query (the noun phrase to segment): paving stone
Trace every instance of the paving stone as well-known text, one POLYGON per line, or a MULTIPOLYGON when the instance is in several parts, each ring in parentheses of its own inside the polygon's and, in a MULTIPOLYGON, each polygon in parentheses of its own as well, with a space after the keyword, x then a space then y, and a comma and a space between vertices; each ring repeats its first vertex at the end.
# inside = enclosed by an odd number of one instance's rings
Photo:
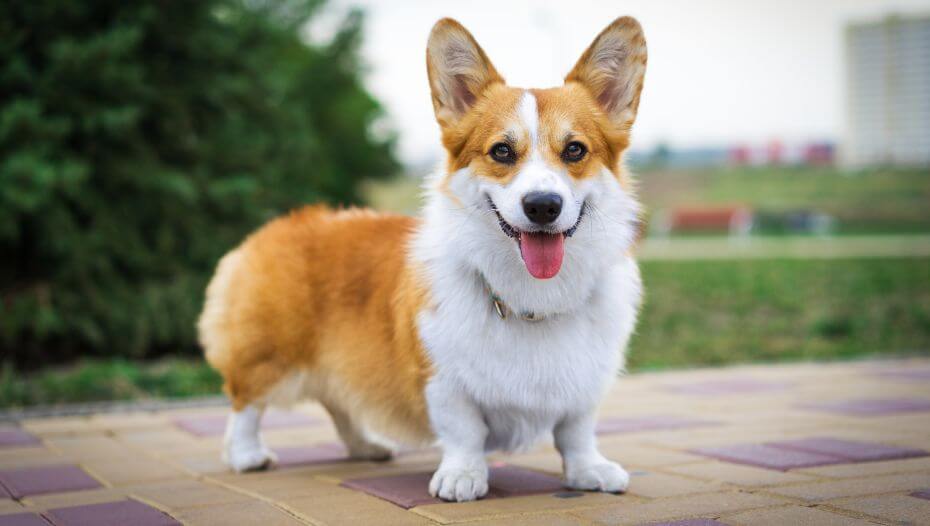
POLYGON ((578 516, 596 523, 608 525, 644 524, 690 518, 704 518, 730 512, 773 506, 784 502, 767 496, 740 492, 723 492, 719 493, 685 496, 668 499, 660 499, 648 502, 623 502, 613 505, 572 513, 578 516))
MULTIPOLYGON (((218 436, 224 434, 228 414, 208 414, 206 415, 194 415, 177 417, 173 419, 176 426, 196 436, 218 436)), ((268 410, 261 420, 261 428, 264 430, 318 425, 322 423, 321 419, 312 417, 301 413, 277 410, 268 410)))
POLYGON ((115 461, 102 458, 86 461, 83 464, 88 471, 101 479, 114 486, 170 479, 175 479, 184 475, 182 471, 165 462, 139 456, 115 461))
POLYGON ((7 498, 0 497, 0 514, 5 514, 23 511, 24 507, 20 502, 7 498))
MULTIPOLYGON (((369 478, 359 478, 343 481, 342 486, 361 491, 382 498, 407 509, 423 504, 444 502, 428 495, 428 487, 433 472, 422 472, 369 478)), ((543 493, 557 492, 564 488, 559 478, 514 466, 500 466, 489 469, 489 491, 486 499, 543 493)))
POLYGON ((667 390, 680 394, 699 395, 726 395, 760 393, 786 390, 791 384, 784 382, 779 382, 750 378, 722 378, 701 382, 678 385, 665 386, 667 390))
POLYGON ((134 500, 124 500, 124 501, 59 508, 50 510, 44 514, 54 526, 180 526, 180 522, 161 511, 134 500))
POLYGON ((851 478, 921 471, 930 472, 930 457, 904 459, 851 464, 844 464, 792 470, 792 473, 834 478, 851 478))
POLYGON ((906 492, 930 486, 930 473, 910 473, 904 474, 877 476, 858 479, 846 479, 768 488, 767 492, 812 502, 816 502, 847 497, 870 495, 881 493, 906 492))
POLYGON ((541 513, 561 511, 575 512, 575 510, 607 506, 618 502, 641 503, 642 499, 629 495, 619 495, 591 492, 581 492, 582 496, 575 498, 561 498, 551 494, 486 499, 472 502, 432 504, 420 505, 409 510, 437 522, 444 523, 471 521, 479 519, 496 519, 505 525, 513 517, 527 517, 541 513))
POLYGON ((32 434, 18 428, 0 428, 0 448, 4 448, 30 446, 40 445, 41 441, 32 434))
POLYGON ((23 504, 38 509, 47 509, 112 502, 126 500, 129 496, 126 491, 120 489, 110 488, 99 488, 97 489, 76 491, 69 491, 49 494, 35 495, 22 499, 23 504))
POLYGON ((423 504, 438 503, 443 501, 428 495, 428 487, 432 474, 427 472, 398 475, 347 480, 342 483, 344 487, 355 489, 391 502, 406 509, 423 504))
POLYGON ((756 510, 729 515, 721 519, 727 524, 733 526, 773 526, 796 525, 841 526, 859 526, 874 525, 873 522, 842 515, 823 509, 800 506, 789 506, 777 508, 756 510))
POLYGON ((560 478, 535 471, 521 468, 515 466, 503 465, 505 466, 492 467, 489 472, 489 493, 493 491, 493 496, 500 497, 556 492, 565 489, 560 478))
POLYGON ((603 418, 598 422, 596 433, 601 434, 627 433, 660 430, 668 430, 718 425, 720 422, 664 415, 653 415, 651 416, 625 417, 617 417, 603 418))
POLYGON ((18 513, 20 514, 0 515, 0 526, 49 526, 50 523, 45 520, 41 515, 34 513, 18 513))
MULTIPOLYGON (((706 461, 705 457, 684 452, 613 441, 613 437, 608 436, 599 440, 602 453, 609 458, 626 466, 649 467, 657 467, 679 465, 706 461)), ((561 472, 560 464, 556 472, 561 472)), ((559 459, 559 455, 555 454, 554 458, 559 459)))
POLYGON ((125 445, 111 437, 103 434, 90 434, 86 435, 55 437, 46 440, 47 446, 74 460, 101 458, 113 461, 116 456, 128 457, 137 456, 134 452, 127 451, 125 445))
POLYGON ((729 446, 698 448, 690 451, 706 456, 727 461, 784 471, 795 468, 827 465, 842 462, 843 458, 832 455, 780 448, 764 444, 738 444, 729 446))
POLYGON ((305 525, 305 523, 282 509, 265 502, 257 500, 248 501, 184 509, 175 513, 175 517, 187 526, 221 526, 240 525, 283 526, 305 525))
POLYGON ((0 449, 0 470, 43 466, 67 463, 67 459, 57 453, 41 447, 27 447, 25 448, 10 448, 0 449))
POLYGON ((31 495, 99 488, 102 484, 75 465, 62 465, 60 466, 53 466, 0 471, 0 485, 4 486, 12 497, 19 498, 31 495))
POLYGON ((218 485, 190 480, 172 480, 172 481, 128 487, 126 492, 143 500, 155 503, 164 509, 181 509, 244 501, 250 499, 246 495, 232 491, 218 485))
POLYGON ((693 519, 686 519, 668 522, 655 522, 643 526, 729 526, 714 519, 696 518, 693 519))
POLYGON ((871 516, 902 525, 930 524, 930 501, 920 499, 907 495, 887 495, 838 500, 829 502, 829 506, 844 510, 849 510, 871 516))
POLYGON ((631 477, 630 484, 627 492, 633 495, 650 498, 659 498, 677 496, 690 494, 715 492, 720 490, 719 484, 712 482, 657 472, 633 470, 629 472, 631 477))
POLYGON ((726 462, 718 462, 714 461, 667 467, 662 469, 669 472, 750 488, 772 486, 776 485, 816 480, 813 477, 793 472, 777 471, 770 469, 726 462))
POLYGON ((548 526, 588 526, 590 523, 579 518, 568 515, 564 513, 548 513, 544 514, 534 514, 520 517, 514 516, 510 516, 502 518, 494 518, 467 522, 468 526, 539 526, 543 525, 548 526))
POLYGON ((859 462, 910 458, 930 456, 927 451, 914 448, 904 448, 880 444, 839 439, 827 437, 809 438, 774 442, 767 444, 780 448, 837 456, 853 462, 859 462))
POLYGON ((349 460, 345 448, 340 444, 323 444, 318 446, 296 447, 284 447, 274 448, 274 451, 277 455, 278 459, 276 466, 281 468, 306 465, 311 464, 321 464, 339 462, 345 462, 349 460))
POLYGON ((846 415, 863 417, 882 416, 913 412, 925 412, 930 411, 930 399, 910 398, 883 398, 879 399, 858 399, 810 404, 803 404, 798 407, 806 409, 846 415))
POLYGON ((338 492, 286 500, 281 503, 282 507, 314 524, 339 525, 369 524, 383 526, 424 526, 433 523, 420 515, 406 510, 382 499, 335 486, 338 492))

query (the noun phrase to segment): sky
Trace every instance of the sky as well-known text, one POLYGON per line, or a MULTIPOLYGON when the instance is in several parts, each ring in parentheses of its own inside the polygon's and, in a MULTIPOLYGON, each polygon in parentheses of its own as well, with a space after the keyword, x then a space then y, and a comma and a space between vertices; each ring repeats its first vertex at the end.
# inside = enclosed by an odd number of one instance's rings
POLYGON ((620 1, 560 0, 335 0, 307 29, 313 39, 325 39, 348 6, 360 6, 367 12, 363 59, 367 65, 366 84, 387 109, 386 126, 399 132, 398 156, 410 166, 439 160, 441 153, 425 69, 425 46, 432 23, 446 15, 457 19, 471 31, 510 86, 545 87, 557 85, 600 30, 619 15, 634 15, 644 28, 649 50, 649 63, 638 117, 633 133, 632 149, 647 150, 662 142, 681 148, 766 143, 774 138, 791 144, 814 140, 841 140, 844 124, 843 30, 848 23, 876 20, 889 14, 930 13, 930 0, 626 0, 620 1))

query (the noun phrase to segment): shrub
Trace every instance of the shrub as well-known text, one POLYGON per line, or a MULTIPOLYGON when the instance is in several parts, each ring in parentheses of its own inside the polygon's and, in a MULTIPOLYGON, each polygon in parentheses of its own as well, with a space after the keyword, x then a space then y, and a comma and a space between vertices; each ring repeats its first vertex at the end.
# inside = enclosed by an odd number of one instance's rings
POLYGON ((194 321, 201 304, 204 285, 217 259, 260 223, 306 201, 358 202, 357 183, 364 178, 385 177, 396 170, 391 137, 372 134, 372 124, 382 114, 379 105, 362 85, 358 52, 362 15, 349 13, 329 43, 307 44, 299 36, 320 6, 317 0, 209 0, 193 2, 56 1, 0 2, 0 194, 0 352, 19 366, 66 360, 78 355, 151 356, 170 351, 195 351, 194 321))

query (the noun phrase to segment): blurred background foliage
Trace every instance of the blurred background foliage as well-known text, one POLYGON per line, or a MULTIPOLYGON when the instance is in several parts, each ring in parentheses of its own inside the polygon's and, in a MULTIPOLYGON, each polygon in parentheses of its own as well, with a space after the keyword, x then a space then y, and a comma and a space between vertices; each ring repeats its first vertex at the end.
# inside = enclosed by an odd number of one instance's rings
POLYGON ((218 258, 258 224, 299 204, 316 201, 344 204, 359 202, 358 181, 386 177, 398 170, 390 135, 372 133, 382 108, 363 86, 358 51, 363 17, 351 11, 328 43, 308 44, 300 33, 319 8, 321 0, 214 0, 191 2, 134 2, 98 0, 83 2, 0 2, 0 159, 0 353, 7 364, 22 368, 93 356, 151 357, 169 353, 196 354, 194 325, 207 279, 218 258))

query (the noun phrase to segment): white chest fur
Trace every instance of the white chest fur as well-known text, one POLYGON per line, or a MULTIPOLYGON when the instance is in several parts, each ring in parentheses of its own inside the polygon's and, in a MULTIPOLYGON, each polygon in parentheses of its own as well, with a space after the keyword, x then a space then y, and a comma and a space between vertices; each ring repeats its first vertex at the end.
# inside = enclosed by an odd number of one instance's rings
POLYGON ((498 316, 477 276, 461 276, 465 281, 453 297, 442 298, 434 311, 424 312, 419 321, 421 337, 437 370, 431 384, 434 389, 461 391, 479 407, 489 428, 486 449, 513 450, 528 446, 550 431, 557 422, 568 414, 584 411, 594 406, 622 366, 624 349, 634 324, 640 293, 638 269, 632 259, 624 259, 606 270, 584 307, 569 313, 555 314, 535 323, 512 316, 502 319, 498 316))
POLYGON ((487 426, 484 448, 511 450, 530 445, 567 417, 592 411, 622 365, 626 344, 633 329, 641 296, 639 269, 627 253, 633 237, 637 205, 608 171, 578 186, 577 199, 587 202, 590 213, 579 222, 573 236, 566 240, 562 270, 553 279, 537 280, 528 273, 516 242, 502 233, 486 201, 493 186, 463 170, 451 175, 448 184, 458 200, 433 191, 425 208, 423 225, 414 238, 410 253, 417 266, 426 270, 432 305, 417 319, 420 337, 436 371, 427 388, 427 401, 434 426, 460 426, 450 413, 472 412, 471 426, 478 418, 487 426), (491 302, 486 283, 513 312, 532 312, 545 318, 531 323, 514 314, 501 320, 491 302))

